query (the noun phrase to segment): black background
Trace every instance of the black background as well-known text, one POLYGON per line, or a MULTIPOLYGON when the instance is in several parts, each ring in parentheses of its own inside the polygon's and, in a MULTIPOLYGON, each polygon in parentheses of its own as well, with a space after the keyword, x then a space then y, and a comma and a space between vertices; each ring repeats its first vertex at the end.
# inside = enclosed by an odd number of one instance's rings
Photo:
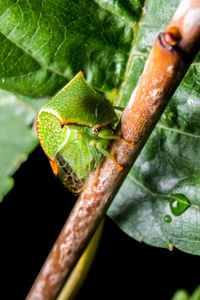
MULTIPOLYGON (((14 176, 15 187, 4 199, 0 206, 0 279, 0 299, 10 300, 14 299, 19 300, 24 299, 59 233, 74 203, 75 199, 52 174, 48 161, 39 146, 14 176)), ((89 300, 104 299, 140 299, 169 300, 178 288, 185 288, 191 293, 199 283, 198 271, 200 267, 200 257, 181 252, 176 249, 172 251, 151 247, 133 240, 120 230, 112 221, 107 218, 106 224, 99 248, 94 263, 85 283, 76 299, 80 300, 85 299, 89 300)))

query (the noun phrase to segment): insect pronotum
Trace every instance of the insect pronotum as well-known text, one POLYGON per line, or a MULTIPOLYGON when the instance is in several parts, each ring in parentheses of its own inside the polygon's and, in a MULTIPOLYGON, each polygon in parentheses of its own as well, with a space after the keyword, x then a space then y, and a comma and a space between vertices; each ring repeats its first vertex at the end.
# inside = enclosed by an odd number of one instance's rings
POLYGON ((49 159, 54 174, 59 176, 64 185, 74 194, 79 194, 88 175, 98 163, 102 154, 113 160, 119 172, 122 168, 115 159, 107 150, 109 144, 111 139, 120 139, 120 137, 115 135, 113 129, 118 119, 113 106, 104 96, 96 92, 87 82, 84 78, 82 72, 79 72, 65 87, 46 104, 42 108, 39 113, 37 123, 38 136, 43 149, 49 159))

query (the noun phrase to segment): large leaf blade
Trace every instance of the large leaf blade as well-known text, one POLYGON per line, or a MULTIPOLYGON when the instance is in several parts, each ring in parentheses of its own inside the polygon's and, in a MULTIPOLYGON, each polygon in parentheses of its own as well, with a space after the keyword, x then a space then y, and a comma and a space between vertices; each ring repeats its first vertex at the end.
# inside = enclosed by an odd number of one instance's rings
MULTIPOLYGON (((129 10, 122 5, 117 9, 119 17, 109 11, 117 6, 113 3, 110 6, 110 10, 103 8, 93 1, 80 1, 76 2, 66 1, 52 1, 46 0, 40 1, 36 0, 26 1, 20 1, 12 0, 3 2, 0 9, 0 37, 3 41, 1 55, 2 67, 0 71, 0 75, 4 80, 0 83, 0 87, 11 90, 14 85, 16 91, 25 94, 32 96, 41 96, 52 95, 59 89, 81 69, 87 74, 87 79, 95 86, 105 90, 110 90, 119 86, 121 83, 128 57, 128 53, 130 49, 133 36, 133 29, 127 24, 127 17, 123 18, 121 16, 127 16, 129 10), (5 53, 10 53, 9 60, 5 53), (19 64, 16 70, 16 60, 19 64)), ((142 6, 142 1, 136 5, 137 13, 131 17, 133 23, 138 19, 142 6)), ((103 1, 99 1, 100 5, 105 6, 103 1)), ((129 11, 129 20, 131 15, 129 11)))

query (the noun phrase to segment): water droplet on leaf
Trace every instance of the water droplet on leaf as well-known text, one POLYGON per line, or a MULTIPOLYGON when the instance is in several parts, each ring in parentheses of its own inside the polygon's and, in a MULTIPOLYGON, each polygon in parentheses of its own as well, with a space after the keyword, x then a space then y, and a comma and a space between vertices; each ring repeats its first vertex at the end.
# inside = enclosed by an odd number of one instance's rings
POLYGON ((182 194, 172 194, 174 195, 171 195, 170 203, 169 201, 171 211, 173 215, 178 216, 185 212, 191 205, 190 201, 182 194))
POLYGON ((167 223, 170 223, 172 219, 171 220, 171 216, 167 215, 164 217, 164 221, 167 223))

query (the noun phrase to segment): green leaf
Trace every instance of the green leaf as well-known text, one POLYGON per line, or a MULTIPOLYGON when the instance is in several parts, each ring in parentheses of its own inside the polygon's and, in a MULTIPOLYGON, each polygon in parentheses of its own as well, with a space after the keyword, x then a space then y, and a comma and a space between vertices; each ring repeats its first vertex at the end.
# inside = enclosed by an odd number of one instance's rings
POLYGON ((38 0, 23 1, 11 0, 2 0, 0 10, 0 43, 1 47, 0 58, 1 63, 0 76, 0 87, 7 89, 16 91, 30 96, 40 97, 52 95, 74 76, 78 71, 83 70, 87 75, 87 80, 93 85, 106 91, 119 87, 124 73, 134 33, 133 32, 132 25, 137 21, 140 16, 143 1, 133 1, 133 6, 127 2, 116 5, 114 1, 109 4, 103 1, 84 1, 38 0))
POLYGON ((177 291, 176 292, 171 300, 200 300, 200 286, 198 286, 195 290, 191 296, 189 296, 188 292, 182 289, 181 289, 177 291))
POLYGON ((200 300, 200 286, 198 286, 195 290, 190 298, 190 300, 200 300))
POLYGON ((11 177, 21 164, 23 162, 27 159, 27 155, 34 149, 37 143, 37 138, 33 131, 31 127, 35 115, 33 109, 25 106, 17 100, 16 96, 6 91, 0 90, 0 155, 0 159, 1 163, 0 168, 0 202, 4 195, 12 188, 13 184, 13 180, 11 177))
POLYGON ((188 293, 184 290, 180 289, 182 290, 178 290, 175 294, 171 300, 190 300, 188 293))
MULTIPOLYGON (((19 93, 21 101, 36 108, 40 106, 40 98, 46 97, 43 102, 66 84, 79 70, 83 70, 86 78, 92 85, 100 91, 105 93, 116 105, 125 106, 131 95, 143 70, 145 62, 157 33, 163 31, 180 1, 148 0, 109 0, 81 0, 77 1, 61 0, 2 0, 0 8, 0 88, 19 93)), ((173 245, 182 250, 191 253, 200 255, 200 214, 199 210, 200 202, 199 196, 200 170, 200 90, 199 82, 200 74, 200 55, 198 55, 166 110, 109 210, 108 214, 125 232, 135 239, 142 240, 150 245, 172 249, 173 245), (175 204, 181 212, 179 216, 172 211, 175 204)))

